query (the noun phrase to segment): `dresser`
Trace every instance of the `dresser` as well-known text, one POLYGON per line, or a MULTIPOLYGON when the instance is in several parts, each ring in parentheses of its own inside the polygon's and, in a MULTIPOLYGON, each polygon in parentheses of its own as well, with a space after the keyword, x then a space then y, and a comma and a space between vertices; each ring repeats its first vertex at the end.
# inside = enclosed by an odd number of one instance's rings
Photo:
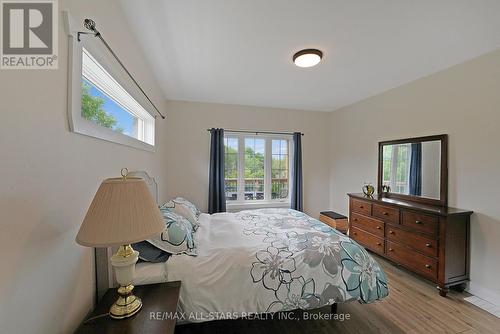
POLYGON ((441 296, 445 296, 451 286, 456 286, 463 289, 463 285, 469 278, 469 230, 471 211, 464 210, 448 207, 434 206, 406 200, 377 196, 368 198, 361 194, 349 194, 350 237, 369 250, 405 268, 426 279, 436 283, 441 296))

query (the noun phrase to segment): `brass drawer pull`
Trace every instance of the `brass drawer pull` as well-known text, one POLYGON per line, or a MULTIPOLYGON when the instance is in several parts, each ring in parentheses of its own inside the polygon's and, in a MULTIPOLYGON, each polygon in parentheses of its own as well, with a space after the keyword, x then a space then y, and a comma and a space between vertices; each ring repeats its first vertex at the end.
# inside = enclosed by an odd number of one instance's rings
POLYGON ((390 213, 383 211, 385 212, 382 212, 383 215, 388 216, 389 214, 390 213))
POLYGON ((357 232, 353 232, 354 235, 357 235, 357 232))
POLYGON ((393 248, 389 248, 389 251, 394 251, 393 248))
POLYGON ((415 223, 416 224, 420 225, 423 224, 422 221, 416 220, 415 223))
POLYGON ((381 246, 381 243, 379 242, 376 243, 378 244, 376 245, 381 246))
POLYGON ((353 221, 358 221, 358 219, 356 218, 354 218, 353 221))
POLYGON ((432 268, 431 267, 431 265, 427 264, 424 266, 428 269, 432 268))
POLYGON ((365 207, 361 205, 360 204, 359 208, 362 209, 365 207))
POLYGON ((429 248, 433 246, 432 245, 431 243, 426 243, 425 246, 429 248))
POLYGON ((379 226, 375 227, 378 229, 381 229, 381 227, 379 226))
POLYGON ((389 233, 390 234, 394 234, 394 231, 390 230, 389 233))

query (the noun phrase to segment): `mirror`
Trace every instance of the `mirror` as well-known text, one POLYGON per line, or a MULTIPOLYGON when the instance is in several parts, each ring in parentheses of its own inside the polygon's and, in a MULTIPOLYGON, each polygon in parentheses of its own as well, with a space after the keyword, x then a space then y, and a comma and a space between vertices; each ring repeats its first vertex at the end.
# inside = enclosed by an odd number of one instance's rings
POLYGON ((387 141, 379 143, 379 168, 378 191, 383 196, 389 197, 404 198, 424 203, 443 205, 447 204, 447 135, 435 136, 404 139, 392 141, 387 141))

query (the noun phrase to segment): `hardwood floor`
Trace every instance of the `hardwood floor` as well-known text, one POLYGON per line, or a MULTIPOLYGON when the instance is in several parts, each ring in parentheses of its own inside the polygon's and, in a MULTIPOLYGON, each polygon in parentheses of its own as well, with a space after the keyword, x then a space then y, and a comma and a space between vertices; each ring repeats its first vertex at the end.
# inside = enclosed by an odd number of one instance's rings
MULTIPOLYGON (((425 281, 379 257, 373 255, 383 267, 388 277, 390 293, 388 297, 383 300, 373 304, 365 305, 354 302, 338 305, 338 314, 349 314, 351 319, 342 321, 336 320, 236 320, 215 321, 198 324, 177 325, 175 334, 228 333, 335 333, 460 333, 464 334, 481 333, 500 333, 500 319, 489 313, 463 300, 469 294, 450 291, 446 298, 440 297, 432 283, 425 281)), ((308 313, 321 314, 329 314, 330 308, 326 307, 308 313)), ((303 319, 303 311, 294 311, 295 318, 303 319)))

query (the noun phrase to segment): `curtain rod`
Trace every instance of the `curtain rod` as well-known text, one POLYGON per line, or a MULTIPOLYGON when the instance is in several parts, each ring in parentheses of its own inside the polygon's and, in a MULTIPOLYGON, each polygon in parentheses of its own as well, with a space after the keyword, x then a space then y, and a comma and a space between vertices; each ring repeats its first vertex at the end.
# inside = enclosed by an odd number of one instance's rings
POLYGON ((152 101, 139 84, 132 75, 127 69, 109 45, 104 39, 101 34, 96 28, 96 23, 92 20, 88 18, 84 20, 84 27, 92 32, 77 32, 77 39, 79 43, 81 40, 79 35, 92 35, 99 38, 107 49, 109 50, 112 55, 118 62, 123 69, 132 80, 146 98, 151 104, 156 111, 161 117, 162 119, 166 118, 159 110, 152 101))
MULTIPOLYGON (((281 132, 263 131, 259 131, 241 130, 234 130, 224 129, 224 131, 236 133, 246 133, 258 135, 259 134, 268 134, 287 135, 294 135, 294 133, 288 132, 281 132)), ((206 130, 210 132, 213 129, 208 129, 206 130)), ((303 135, 304 137, 304 133, 300 133, 302 137, 303 135)))

